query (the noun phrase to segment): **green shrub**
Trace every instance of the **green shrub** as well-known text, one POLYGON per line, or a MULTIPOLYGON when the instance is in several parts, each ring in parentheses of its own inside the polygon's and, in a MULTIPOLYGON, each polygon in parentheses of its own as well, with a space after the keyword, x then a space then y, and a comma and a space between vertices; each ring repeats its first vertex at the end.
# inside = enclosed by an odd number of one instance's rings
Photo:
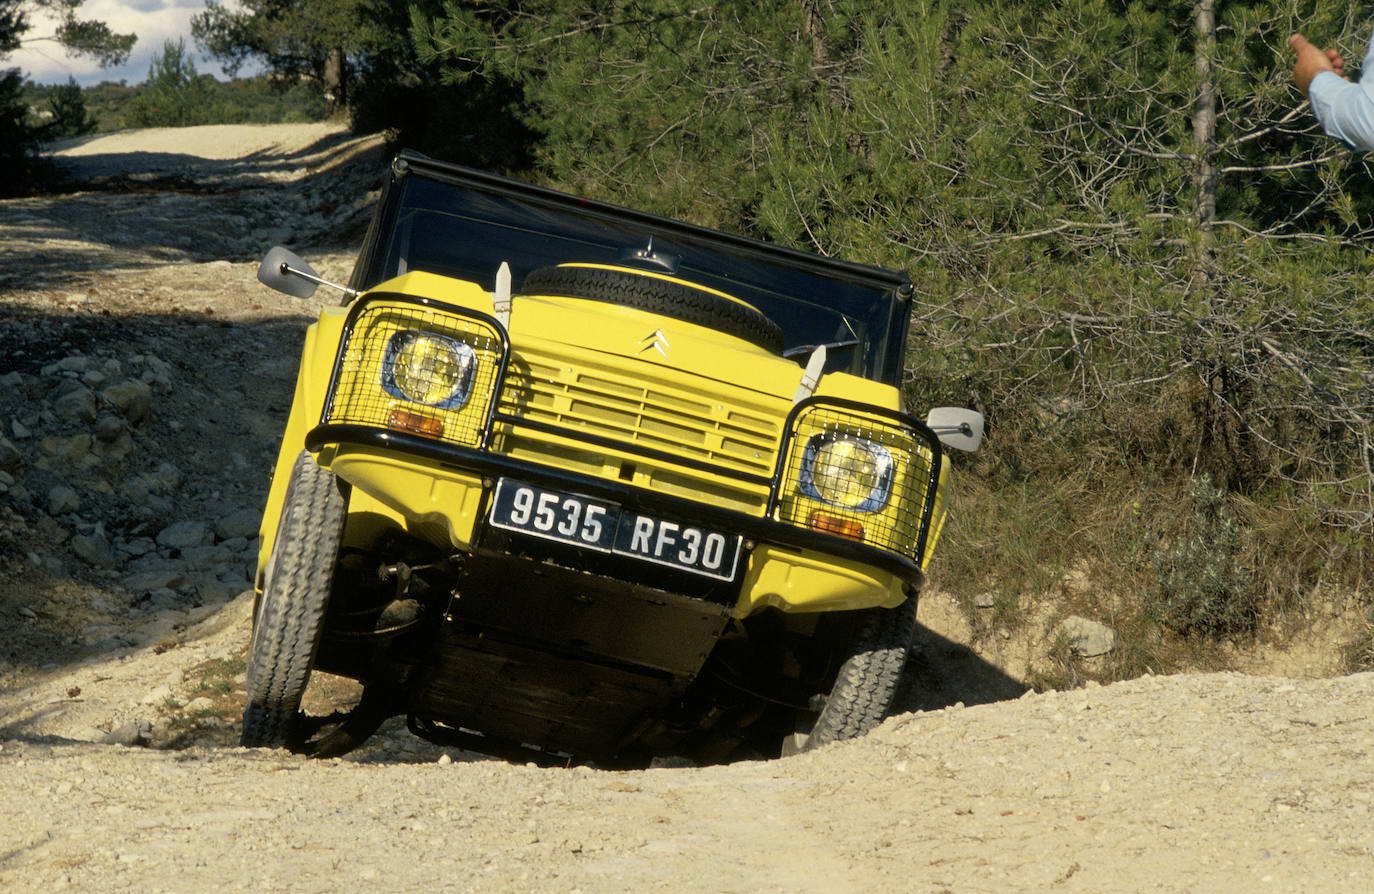
POLYGON ((1225 492, 1204 474, 1190 481, 1189 492, 1193 505, 1190 529, 1167 548, 1156 554, 1157 599, 1156 606, 1162 623, 1180 634, 1232 635, 1252 630, 1257 620, 1259 608, 1253 577, 1240 561, 1242 542, 1241 528, 1229 506, 1225 492))

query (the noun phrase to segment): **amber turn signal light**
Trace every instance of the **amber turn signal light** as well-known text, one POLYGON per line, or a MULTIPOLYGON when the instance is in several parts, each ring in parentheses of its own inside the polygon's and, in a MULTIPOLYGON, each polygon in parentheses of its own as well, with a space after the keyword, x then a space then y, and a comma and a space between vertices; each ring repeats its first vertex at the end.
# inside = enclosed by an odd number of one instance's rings
POLYGON ((399 430, 412 432, 434 438, 441 437, 443 432, 443 423, 438 419, 401 409, 393 408, 390 412, 388 419, 388 427, 399 430))
POLYGON ((810 516, 809 525, 812 530, 862 542, 865 534, 863 525, 857 521, 845 518, 821 511, 815 511, 810 516))

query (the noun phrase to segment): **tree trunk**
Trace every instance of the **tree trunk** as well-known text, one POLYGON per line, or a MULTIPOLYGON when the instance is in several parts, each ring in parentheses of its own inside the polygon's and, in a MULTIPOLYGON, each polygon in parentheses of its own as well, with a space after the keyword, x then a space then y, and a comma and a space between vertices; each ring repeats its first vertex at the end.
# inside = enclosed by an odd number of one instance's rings
POLYGON ((332 116, 347 108, 347 72, 343 48, 336 47, 329 51, 325 61, 323 77, 323 83, 327 114, 332 116))
POLYGON ((1216 209, 1216 194, 1218 174, 1216 136, 1217 102, 1213 61, 1216 51, 1215 26, 1215 0, 1197 0, 1195 7, 1196 40, 1195 45, 1195 68, 1197 91, 1193 111, 1194 150, 1195 158, 1193 175, 1195 190, 1194 219, 1199 231, 1200 264, 1211 270, 1212 232, 1216 209))
POLYGON ((817 0, 802 0, 801 7, 803 16, 802 31, 804 38, 810 43, 813 68, 819 71, 825 69, 830 64, 830 54, 825 35, 824 23, 817 0))
POLYGON ((1231 355, 1235 346, 1228 345, 1228 334, 1219 321, 1227 315, 1225 286, 1219 281, 1214 236, 1219 172, 1217 140, 1216 37, 1215 0, 1195 0, 1195 58, 1196 96, 1193 109, 1194 162, 1194 222, 1196 229, 1196 254, 1193 269, 1193 282, 1206 302, 1206 317, 1203 327, 1204 348, 1196 371, 1205 386, 1202 403, 1197 409, 1199 425, 1194 467, 1210 471, 1217 486, 1227 492, 1237 478, 1245 475, 1239 465, 1248 452, 1244 443, 1248 438, 1243 406, 1245 402, 1242 380, 1233 374, 1231 355))

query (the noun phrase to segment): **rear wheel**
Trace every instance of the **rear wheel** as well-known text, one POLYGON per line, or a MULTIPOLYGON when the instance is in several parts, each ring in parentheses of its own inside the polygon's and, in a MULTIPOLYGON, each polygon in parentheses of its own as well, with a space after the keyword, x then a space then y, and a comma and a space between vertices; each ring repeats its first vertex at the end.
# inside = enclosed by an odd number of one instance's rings
POLYGON ((896 609, 870 609, 859 625, 846 658, 810 732, 792 736, 785 743, 784 752, 809 750, 837 741, 859 737, 874 729, 888 714, 893 704, 903 673, 914 634, 917 598, 914 594, 896 609))
POLYGON ((333 475, 316 465, 308 452, 300 453, 292 470, 273 548, 266 571, 263 593, 255 616, 247 668, 247 704, 241 741, 247 747, 285 747, 293 744, 298 711, 321 638, 346 512, 346 502, 333 475))

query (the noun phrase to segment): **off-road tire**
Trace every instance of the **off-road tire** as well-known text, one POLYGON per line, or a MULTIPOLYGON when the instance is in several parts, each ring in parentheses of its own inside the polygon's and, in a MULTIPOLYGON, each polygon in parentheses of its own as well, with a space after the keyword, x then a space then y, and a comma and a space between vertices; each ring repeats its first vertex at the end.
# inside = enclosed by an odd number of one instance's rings
POLYGON ((912 593, 902 605, 894 609, 873 609, 867 611, 856 632, 851 653, 841 666, 835 682, 802 749, 810 750, 832 742, 859 737, 871 731, 888 715, 899 687, 913 638, 915 626, 916 595, 912 593))
POLYGON ((521 288, 523 294, 598 300, 639 309, 710 328, 745 340, 779 354, 783 347, 783 333, 778 326, 755 308, 685 282, 671 281, 626 270, 571 266, 538 268, 527 276, 521 288))
POLYGON ((292 469, 261 598, 255 616, 247 669, 247 698, 241 742, 246 747, 290 747, 293 743, 298 712, 321 638, 346 514, 346 502, 333 475, 316 465, 308 452, 301 452, 292 469))

